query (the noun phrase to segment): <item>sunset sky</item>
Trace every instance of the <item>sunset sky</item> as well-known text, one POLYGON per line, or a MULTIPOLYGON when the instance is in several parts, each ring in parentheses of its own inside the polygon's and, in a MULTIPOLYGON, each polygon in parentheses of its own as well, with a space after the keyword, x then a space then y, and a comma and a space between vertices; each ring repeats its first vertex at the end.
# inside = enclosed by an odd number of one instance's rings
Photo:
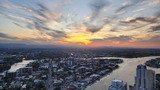
POLYGON ((131 47, 154 48, 160 48, 160 0, 0 0, 0 43, 13 43, 35 45, 53 45, 76 46, 89 46, 98 47, 102 46, 125 47, 131 47))

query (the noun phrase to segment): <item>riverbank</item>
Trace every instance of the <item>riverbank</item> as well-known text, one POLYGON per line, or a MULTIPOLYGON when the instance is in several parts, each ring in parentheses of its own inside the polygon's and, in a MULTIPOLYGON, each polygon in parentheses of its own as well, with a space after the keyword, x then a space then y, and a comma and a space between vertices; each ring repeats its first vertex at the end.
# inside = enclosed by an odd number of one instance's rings
MULTIPOLYGON (((119 69, 114 70, 110 75, 107 75, 95 83, 87 87, 85 90, 107 90, 109 85, 110 85, 111 81, 115 79, 118 79, 126 81, 128 85, 133 85, 134 83, 134 79, 136 72, 136 68, 138 64, 143 64, 147 61, 151 59, 160 58, 160 56, 152 56, 148 57, 134 58, 127 58, 111 57, 102 57, 100 58, 117 59, 115 58, 123 59, 124 63, 118 65, 120 66, 119 69)), ((160 69, 156 69, 154 68, 148 67, 148 69, 152 69, 153 70, 157 73, 160 73, 160 69)))
POLYGON ((153 68, 160 68, 160 58, 154 58, 156 59, 152 59, 145 62, 145 65, 153 68))
POLYGON ((24 60, 21 62, 13 64, 9 70, 8 71, 10 72, 14 72, 21 68, 25 67, 26 65, 34 61, 35 60, 24 60))

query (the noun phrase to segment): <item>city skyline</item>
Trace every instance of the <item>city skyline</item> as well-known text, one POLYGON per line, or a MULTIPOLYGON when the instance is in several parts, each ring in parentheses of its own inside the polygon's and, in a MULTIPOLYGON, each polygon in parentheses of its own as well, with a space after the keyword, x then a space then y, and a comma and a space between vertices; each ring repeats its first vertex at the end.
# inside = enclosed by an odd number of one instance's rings
POLYGON ((51 45, 74 46, 80 46, 99 47, 103 46, 122 47, 128 47, 149 48, 160 48, 160 4, 160 0, 118 0, 120 1, 114 0, 44 0, 46 1, 40 0, 4 0, 0 0, 0 42, 5 43, 12 43, 34 45, 51 45))

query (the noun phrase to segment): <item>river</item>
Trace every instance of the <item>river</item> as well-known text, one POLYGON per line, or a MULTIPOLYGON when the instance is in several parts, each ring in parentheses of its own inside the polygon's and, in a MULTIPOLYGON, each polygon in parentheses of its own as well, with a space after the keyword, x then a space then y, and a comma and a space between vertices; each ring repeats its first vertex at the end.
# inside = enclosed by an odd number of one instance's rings
POLYGON ((24 67, 31 62, 35 61, 33 60, 24 60, 21 62, 13 64, 9 70, 7 71, 11 72, 14 72, 19 69, 24 67))
MULTIPOLYGON (((157 58, 159 57, 160 59, 160 56, 149 56, 149 57, 133 58, 126 58, 110 57, 102 57, 100 58, 117 59, 122 59, 125 61, 121 64, 118 65, 120 66, 119 69, 114 70, 110 75, 107 75, 103 77, 103 78, 91 85, 86 88, 85 90, 108 90, 108 86, 110 85, 112 80, 117 79, 123 80, 123 81, 127 82, 128 85, 133 85, 135 80, 134 80, 136 73, 136 69, 137 65, 142 64, 143 64, 147 61, 151 59, 157 58)), ((146 68, 154 70, 156 73, 160 73, 160 69, 157 69, 148 67, 146 68)))

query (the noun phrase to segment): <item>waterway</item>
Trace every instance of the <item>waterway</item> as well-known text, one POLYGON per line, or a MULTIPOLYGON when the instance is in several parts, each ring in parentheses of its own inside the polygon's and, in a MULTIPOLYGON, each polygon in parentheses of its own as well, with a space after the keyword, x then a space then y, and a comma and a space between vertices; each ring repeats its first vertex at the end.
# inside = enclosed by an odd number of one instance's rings
POLYGON ((21 62, 13 64, 9 70, 7 71, 11 72, 14 72, 19 69, 24 67, 28 64, 34 61, 35 60, 24 60, 21 62))
MULTIPOLYGON (((147 61, 151 59, 160 58, 160 56, 149 56, 149 57, 133 58, 126 58, 110 57, 100 57, 98 58, 102 58, 106 59, 106 58, 110 59, 108 58, 113 59, 123 59, 124 61, 124 63, 118 65, 120 66, 119 69, 114 70, 111 74, 105 76, 101 79, 93 84, 87 87, 85 90, 108 90, 108 86, 110 85, 112 80, 117 79, 123 80, 123 81, 127 82, 128 85, 133 85, 135 80, 134 80, 136 73, 136 69, 137 65, 142 64, 143 64, 147 61)), ((160 73, 160 69, 152 68, 148 67, 146 68, 154 70, 156 73, 160 73)))

